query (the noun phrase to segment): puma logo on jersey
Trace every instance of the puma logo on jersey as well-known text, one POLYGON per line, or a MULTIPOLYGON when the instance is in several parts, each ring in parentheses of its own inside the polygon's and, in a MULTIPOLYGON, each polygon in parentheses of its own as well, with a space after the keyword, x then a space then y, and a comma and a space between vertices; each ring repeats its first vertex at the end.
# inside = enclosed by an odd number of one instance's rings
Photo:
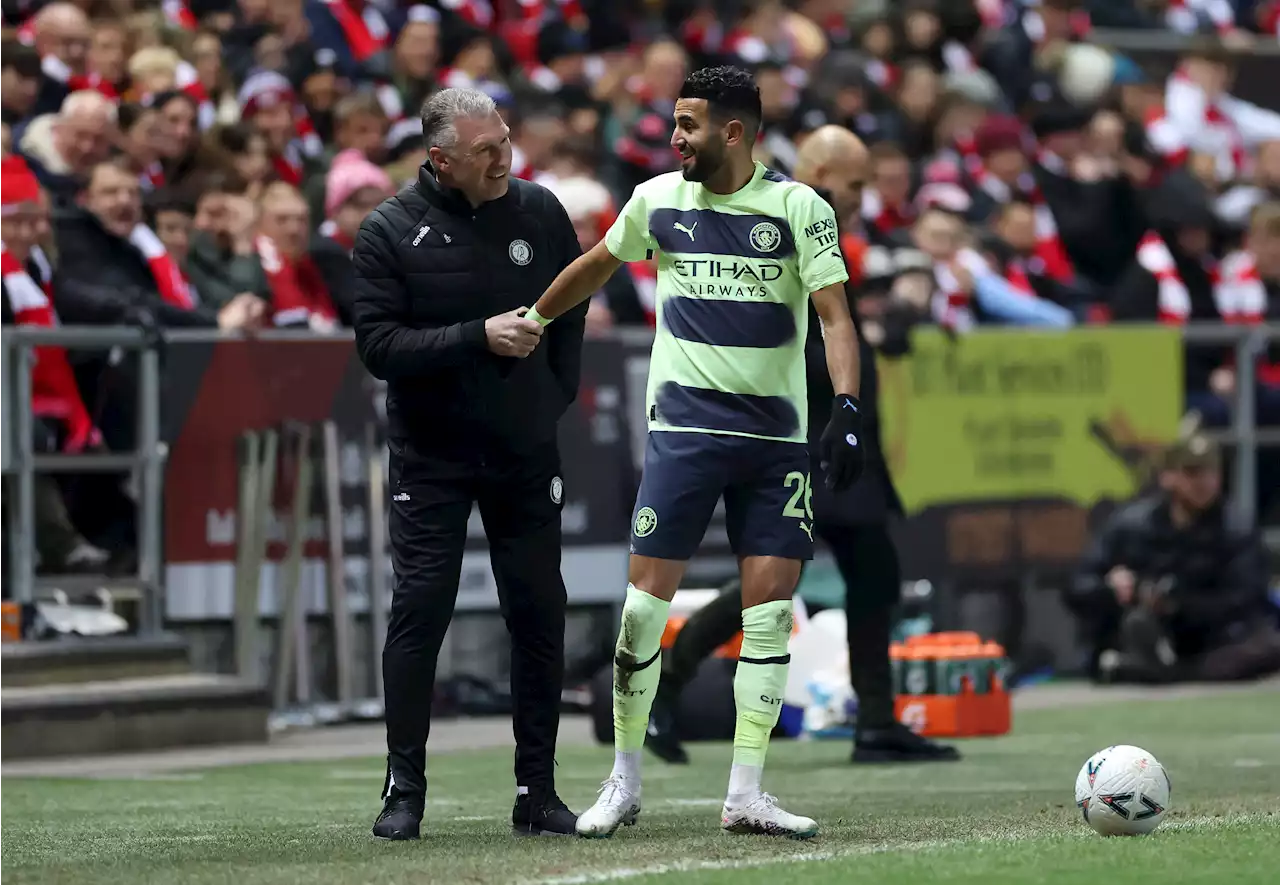
POLYGON ((812 542, 813 538, 813 534, 812 525, 801 521, 799 524, 800 528, 805 532, 811 542, 812 542))
POLYGON ((674 229, 681 231, 687 234, 692 242, 695 240, 695 232, 698 222, 695 222, 692 227, 685 227, 681 222, 676 222, 672 225, 674 229))

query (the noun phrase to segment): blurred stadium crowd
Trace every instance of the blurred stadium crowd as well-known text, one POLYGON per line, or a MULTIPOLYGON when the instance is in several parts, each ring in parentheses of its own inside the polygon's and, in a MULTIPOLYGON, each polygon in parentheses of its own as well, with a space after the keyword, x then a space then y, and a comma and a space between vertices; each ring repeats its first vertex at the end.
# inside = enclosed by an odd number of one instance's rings
MULTIPOLYGON (((1275 0, 901 0, 328 0, 5 0, 2 62, 4 322, 221 328, 302 327, 324 332, 344 325, 351 291, 350 248, 364 214, 416 175, 426 156, 416 109, 435 88, 472 85, 493 95, 513 128, 513 174, 540 182, 558 194, 587 248, 599 239, 635 183, 678 166, 669 142, 673 101, 689 68, 728 61, 754 69, 766 111, 759 159, 787 172, 805 135, 825 123, 845 124, 873 148, 868 182, 825 182, 845 222, 844 250, 861 282, 864 329, 887 351, 903 346, 909 325, 932 321, 957 332, 995 323, 1048 327, 1126 321, 1257 323, 1280 316, 1280 115, 1232 97, 1233 58, 1277 37, 1280 3, 1275 0), (1194 37, 1177 63, 1152 71, 1089 42, 1094 27, 1171 29, 1194 37)), ((36 368, 34 403, 50 450, 122 445, 128 422, 112 421, 98 389, 102 363, 45 349, 36 368)), ((589 330, 653 323, 655 268, 635 264, 616 276, 591 304, 589 330)), ((1188 400, 1210 424, 1228 421, 1236 374, 1225 349, 1196 349, 1185 365, 1188 400)), ((1259 421, 1280 423, 1280 346, 1259 360, 1259 421)), ((104 554, 69 527, 43 556, 46 563, 101 565, 104 554)))

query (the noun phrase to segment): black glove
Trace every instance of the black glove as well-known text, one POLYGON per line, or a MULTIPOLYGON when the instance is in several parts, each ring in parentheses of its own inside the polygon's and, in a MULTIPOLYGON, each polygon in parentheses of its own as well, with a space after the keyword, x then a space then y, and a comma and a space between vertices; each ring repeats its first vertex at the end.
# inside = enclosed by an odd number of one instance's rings
POLYGON ((819 447, 820 465, 825 473, 826 488, 837 492, 846 490, 854 484, 861 475, 864 464, 864 453, 861 437, 861 407, 857 398, 847 394, 838 394, 833 401, 832 415, 821 437, 819 447))

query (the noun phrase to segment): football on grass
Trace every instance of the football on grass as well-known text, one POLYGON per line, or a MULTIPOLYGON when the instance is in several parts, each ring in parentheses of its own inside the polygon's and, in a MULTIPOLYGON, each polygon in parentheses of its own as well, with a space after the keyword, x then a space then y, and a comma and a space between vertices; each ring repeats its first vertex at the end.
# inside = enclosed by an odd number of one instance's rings
POLYGON ((1084 819, 1095 831, 1104 836, 1135 836, 1150 833, 1161 823, 1169 807, 1171 790, 1169 777, 1162 765, 1147 751, 1136 746, 1118 745, 1101 750, 1088 759, 1080 771, 1076 781, 1075 799, 1084 819))

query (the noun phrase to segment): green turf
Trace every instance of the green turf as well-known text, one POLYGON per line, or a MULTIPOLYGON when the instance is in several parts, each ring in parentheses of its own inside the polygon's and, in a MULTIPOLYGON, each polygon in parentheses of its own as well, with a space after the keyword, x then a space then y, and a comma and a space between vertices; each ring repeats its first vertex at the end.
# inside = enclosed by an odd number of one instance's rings
MULTIPOLYGON (((378 759, 223 768, 143 780, 86 781, 6 779, 3 784, 3 871, 8 883, 171 885, 357 885, 361 883, 575 883, 600 882, 790 885, 977 883, 981 885, 1191 883, 1274 885, 1280 877, 1280 692, 1262 689, 1211 698, 1115 703, 1019 714, 1011 737, 964 742, 965 762, 948 766, 852 768, 843 743, 775 743, 765 783, 790 808, 820 819, 823 835, 808 843, 731 836, 718 831, 718 805, 727 778, 728 747, 695 746, 692 766, 674 769, 646 759, 645 809, 639 825, 608 841, 512 838, 507 823, 512 792, 509 752, 463 752, 433 759, 426 840, 388 845, 368 836, 383 776, 378 759), (1071 801, 1074 778, 1085 757, 1111 743, 1136 743, 1153 752, 1170 769, 1174 788, 1172 809, 1162 829, 1145 839, 1103 840, 1086 829, 1071 801)), ((588 803, 610 764, 610 750, 594 748, 563 751, 558 772, 561 794, 576 808, 588 803)))

